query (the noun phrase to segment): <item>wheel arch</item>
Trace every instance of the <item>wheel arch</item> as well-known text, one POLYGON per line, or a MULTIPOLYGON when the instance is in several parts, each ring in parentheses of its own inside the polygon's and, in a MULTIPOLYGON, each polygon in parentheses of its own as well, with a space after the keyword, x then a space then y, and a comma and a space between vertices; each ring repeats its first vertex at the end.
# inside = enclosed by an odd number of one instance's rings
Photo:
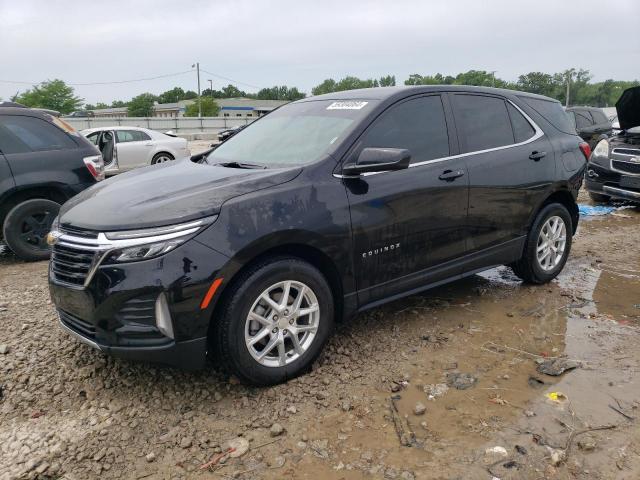
POLYGON ((175 153, 171 151, 165 147, 161 147, 163 148, 160 148, 152 154, 151 159, 151 163, 159 156, 163 154, 165 154, 171 156, 175 161, 176 157, 175 153))
POLYGON ((11 209, 23 201, 41 198, 53 201, 62 205, 69 198, 62 189, 55 186, 39 186, 20 189, 14 189, 0 199, 0 231, 7 215, 11 209))
POLYGON ((533 213, 528 224, 530 229, 540 211, 547 205, 554 203, 559 203, 566 207, 571 217, 572 223, 572 233, 575 234, 578 225, 579 217, 579 210, 575 199, 571 192, 567 189, 560 189, 551 193, 538 207, 533 213))
POLYGON ((211 313, 209 329, 209 335, 213 331, 212 327, 220 311, 224 306, 225 302, 232 291, 236 283, 243 273, 257 263, 270 258, 285 257, 293 257, 307 262, 319 270, 329 284, 334 300, 334 319, 338 321, 343 318, 344 306, 343 298, 344 287, 340 274, 333 260, 319 248, 303 243, 292 242, 273 246, 259 252, 254 252, 250 255, 239 255, 229 262, 230 267, 224 275, 223 287, 216 299, 211 313))

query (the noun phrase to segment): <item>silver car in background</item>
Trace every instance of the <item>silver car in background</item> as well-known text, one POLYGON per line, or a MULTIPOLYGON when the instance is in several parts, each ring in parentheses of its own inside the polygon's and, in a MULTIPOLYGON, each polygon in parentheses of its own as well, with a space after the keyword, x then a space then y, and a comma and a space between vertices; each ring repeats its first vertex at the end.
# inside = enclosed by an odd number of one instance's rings
POLYGON ((140 167, 169 161, 190 156, 190 151, 187 146, 187 140, 167 134, 148 129, 137 127, 115 126, 113 127, 103 127, 83 130, 79 132, 99 148, 103 156, 106 175, 112 175, 140 167))

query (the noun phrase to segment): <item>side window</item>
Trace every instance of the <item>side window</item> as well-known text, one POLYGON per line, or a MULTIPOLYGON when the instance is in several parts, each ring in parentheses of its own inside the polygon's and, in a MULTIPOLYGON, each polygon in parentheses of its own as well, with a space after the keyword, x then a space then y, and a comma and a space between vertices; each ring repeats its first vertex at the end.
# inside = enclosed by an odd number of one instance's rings
POLYGON ((596 124, 600 125, 605 124, 609 124, 610 122, 606 116, 601 110, 595 109, 596 110, 591 110, 591 114, 596 124))
POLYGON ((33 117, 18 115, 20 116, 7 116, 3 117, 1 127, 3 131, 0 135, 0 148, 5 153, 20 153, 54 150, 72 149, 77 148, 75 142, 62 131, 53 125, 44 120, 33 117))
POLYGON ((151 137, 143 131, 136 130, 129 132, 133 135, 134 141, 144 141, 151 140, 151 137))
POLYGON ((408 149, 411 154, 411 163, 415 163, 448 156, 450 152, 447 128, 443 106, 440 96, 436 95, 408 100, 391 107, 381 115, 369 129, 364 134, 360 148, 375 147, 408 149))
POLYGON ((457 94, 453 96, 456 109, 456 122, 466 140, 466 147, 468 152, 479 151, 497 147, 509 145, 514 143, 514 137, 507 109, 504 100, 500 98, 476 95, 457 94))
POLYGON ((123 143, 135 141, 134 136, 132 131, 120 130, 116 130, 116 139, 118 143, 123 143))
POLYGON ((98 139, 100 132, 95 132, 93 133, 92 133, 86 137, 92 144, 97 145, 98 139))
POLYGON ((574 111, 575 116, 576 120, 576 125, 578 129, 581 129, 590 127, 594 124, 587 111, 574 111))
POLYGON ((511 103, 507 102, 507 107, 511 121, 516 144, 517 143, 523 142, 531 138, 536 133, 532 126, 526 119, 511 103))

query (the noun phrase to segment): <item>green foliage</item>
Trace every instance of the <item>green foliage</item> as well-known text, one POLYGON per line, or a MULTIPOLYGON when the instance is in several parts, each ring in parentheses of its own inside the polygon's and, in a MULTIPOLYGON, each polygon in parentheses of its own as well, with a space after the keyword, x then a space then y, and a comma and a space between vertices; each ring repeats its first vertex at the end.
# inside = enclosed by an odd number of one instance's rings
POLYGON ((128 103, 120 100, 116 100, 112 102, 111 107, 112 108, 120 108, 127 107, 128 105, 128 103))
MULTIPOLYGON (((209 97, 201 97, 202 113, 202 117, 214 117, 218 115, 220 108, 213 98, 209 97)), ((199 112, 198 111, 198 106, 199 102, 197 99, 194 103, 187 106, 185 110, 184 117, 197 117, 199 112)))
POLYGON ((334 79, 327 79, 312 89, 313 95, 319 95, 332 92, 341 91, 364 88, 369 88, 383 86, 395 86, 395 76, 389 75, 378 79, 363 79, 353 76, 348 76, 336 82, 334 79))
POLYGON ((275 87, 261 89, 254 98, 264 100, 285 100, 292 101, 300 99, 305 97, 305 94, 301 92, 295 87, 289 87, 282 85, 284 86, 273 86, 275 87))
POLYGON ((185 98, 185 92, 182 88, 178 87, 174 87, 173 89, 165 91, 158 96, 158 103, 176 103, 181 100, 185 98))
POLYGON ((187 100, 196 99, 198 95, 197 94, 196 92, 191 90, 187 90, 184 94, 183 98, 180 100, 187 100))
POLYGON ((131 99, 127 107, 127 115, 130 117, 149 117, 153 115, 154 107, 154 103, 157 101, 158 97, 150 93, 143 93, 131 99))
POLYGON ((63 80, 53 79, 42 83, 18 95, 14 100, 28 107, 33 107, 44 108, 59 111, 60 113, 67 114, 79 109, 83 103, 83 99, 74 95, 74 89, 66 84, 63 80))
POLYGON ((382 87, 396 86, 396 80, 395 75, 386 75, 388 76, 381 77, 379 80, 379 85, 382 87))

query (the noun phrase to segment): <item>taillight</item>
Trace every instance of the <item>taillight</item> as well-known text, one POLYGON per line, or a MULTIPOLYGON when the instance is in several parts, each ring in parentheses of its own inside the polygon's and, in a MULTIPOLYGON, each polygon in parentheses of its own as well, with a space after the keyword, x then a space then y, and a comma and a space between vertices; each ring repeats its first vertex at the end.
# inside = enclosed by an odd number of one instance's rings
POLYGON ((589 158, 591 154, 591 149, 589 144, 585 142, 580 142, 579 147, 584 156, 586 160, 589 160, 589 158))
POLYGON ((84 157, 83 160, 87 168, 96 181, 104 180, 105 176, 104 169, 104 164, 103 160, 102 155, 96 155, 94 156, 84 157))

